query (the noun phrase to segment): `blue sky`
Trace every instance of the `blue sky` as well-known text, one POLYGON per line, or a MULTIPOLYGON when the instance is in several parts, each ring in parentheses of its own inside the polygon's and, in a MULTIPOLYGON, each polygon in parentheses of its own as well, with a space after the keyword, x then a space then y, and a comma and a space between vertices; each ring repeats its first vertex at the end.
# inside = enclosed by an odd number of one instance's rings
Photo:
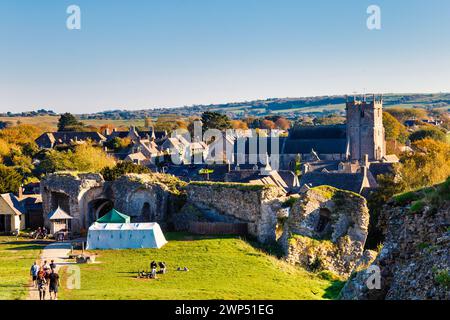
POLYGON ((446 0, 309 0, 70 0, 0 0, 0 112, 13 112, 47 108, 60 112, 80 113, 114 109, 137 109, 251 100, 272 97, 292 97, 359 92, 450 92, 450 1, 446 0), (67 30, 66 25, 66 7, 76 3, 81 9, 82 30, 67 30), (382 30, 371 31, 366 28, 367 7, 372 4, 381 6, 382 30))

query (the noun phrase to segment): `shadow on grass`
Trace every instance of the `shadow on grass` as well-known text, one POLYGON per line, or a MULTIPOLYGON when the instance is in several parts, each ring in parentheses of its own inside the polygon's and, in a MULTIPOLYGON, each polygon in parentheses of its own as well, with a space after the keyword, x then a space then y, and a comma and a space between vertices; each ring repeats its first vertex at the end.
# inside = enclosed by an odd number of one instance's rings
POLYGON ((334 300, 338 299, 339 294, 344 286, 346 282, 345 281, 335 280, 333 281, 332 281, 330 286, 325 289, 325 294, 324 292, 323 298, 327 299, 331 299, 334 300))
POLYGON ((16 251, 20 251, 35 250, 39 250, 45 247, 45 245, 28 245, 24 246, 21 246, 8 248, 5 250, 16 251))

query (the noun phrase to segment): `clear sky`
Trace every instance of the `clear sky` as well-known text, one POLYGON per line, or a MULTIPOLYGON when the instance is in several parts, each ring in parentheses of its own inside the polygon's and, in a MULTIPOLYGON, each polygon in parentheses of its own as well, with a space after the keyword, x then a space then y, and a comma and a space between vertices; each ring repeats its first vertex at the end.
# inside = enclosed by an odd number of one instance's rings
POLYGON ((77 113, 116 109, 137 109, 251 100, 272 97, 292 97, 360 92, 450 92, 450 1, 442 0, 238 0, 0 0, 0 112, 14 112, 46 108, 56 111, 77 113), (382 30, 371 30, 366 27, 367 7, 372 4, 380 5, 382 30), (66 29, 67 7, 76 3, 81 9, 81 30, 66 29))

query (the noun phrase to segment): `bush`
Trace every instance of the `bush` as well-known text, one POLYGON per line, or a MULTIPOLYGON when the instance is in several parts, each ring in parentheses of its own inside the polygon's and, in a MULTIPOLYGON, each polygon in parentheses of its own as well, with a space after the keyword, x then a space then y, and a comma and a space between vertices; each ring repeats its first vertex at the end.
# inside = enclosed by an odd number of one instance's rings
POLYGON ((438 270, 435 272, 435 276, 434 278, 437 283, 445 287, 446 288, 450 288, 450 273, 449 271, 444 269, 445 270, 438 270))
POLYGON ((104 168, 101 172, 101 173, 106 181, 113 181, 117 179, 126 174, 134 173, 135 174, 146 174, 151 173, 150 169, 141 165, 138 165, 128 161, 126 162, 122 162, 111 168, 109 167, 104 168))
POLYGON ((414 202, 410 208, 411 213, 418 213, 422 212, 426 204, 424 201, 420 200, 415 202, 414 202))
POLYGON ((405 192, 405 193, 394 196, 393 198, 396 204, 402 206, 406 205, 414 201, 420 200, 421 196, 419 193, 412 191, 409 192, 405 192))
POLYGON ((295 204, 298 199, 298 197, 291 197, 288 199, 284 202, 283 201, 282 207, 285 208, 292 208, 294 204, 295 204))
POLYGON ((444 132, 437 128, 431 127, 423 127, 423 128, 412 133, 409 137, 409 138, 412 142, 420 140, 427 138, 429 138, 437 141, 446 142, 447 140, 446 134, 444 132))

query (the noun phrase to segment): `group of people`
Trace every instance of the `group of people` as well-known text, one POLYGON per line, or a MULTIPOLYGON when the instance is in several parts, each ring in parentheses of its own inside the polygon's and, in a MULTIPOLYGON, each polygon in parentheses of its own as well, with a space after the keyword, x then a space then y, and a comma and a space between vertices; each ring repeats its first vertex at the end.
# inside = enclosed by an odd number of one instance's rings
POLYGON ((57 300, 57 296, 60 282, 59 281, 59 276, 56 272, 56 265, 52 259, 49 265, 46 260, 41 267, 36 261, 32 266, 30 272, 33 281, 33 285, 38 289, 39 295, 39 300, 45 300, 47 288, 49 292, 50 300, 57 300))
POLYGON ((155 279, 158 277, 155 275, 160 274, 165 274, 167 269, 166 270, 166 266, 165 262, 158 262, 152 261, 150 264, 150 270, 152 270, 148 273, 144 271, 140 272, 139 273, 138 277, 141 278, 146 278, 155 279), (157 268, 159 265, 160 270, 158 271, 157 272, 157 268))
POLYGON ((38 229, 34 231, 31 235, 32 238, 35 239, 46 239, 48 235, 47 229, 44 227, 38 227, 38 229))

